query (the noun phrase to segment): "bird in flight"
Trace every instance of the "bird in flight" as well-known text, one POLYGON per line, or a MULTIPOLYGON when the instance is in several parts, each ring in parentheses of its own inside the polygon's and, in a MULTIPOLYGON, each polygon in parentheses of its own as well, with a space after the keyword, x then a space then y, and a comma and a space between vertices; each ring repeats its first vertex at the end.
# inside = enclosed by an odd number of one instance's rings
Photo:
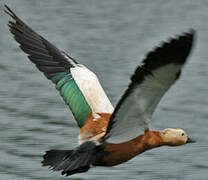
POLYGON ((177 146, 194 142, 183 129, 177 129, 169 128, 157 131, 149 129, 149 123, 152 119, 152 115, 160 100, 168 89, 171 87, 180 76, 181 70, 187 59, 193 46, 195 31, 191 30, 167 41, 163 43, 147 54, 146 58, 142 61, 142 65, 138 66, 131 78, 130 84, 114 109, 111 103, 100 84, 96 75, 86 67, 70 56, 65 52, 60 50, 28 26, 5 4, 5 12, 12 17, 13 21, 9 21, 8 25, 11 33, 14 35, 14 39, 20 44, 20 48, 28 55, 28 57, 45 76, 54 83, 61 96, 72 112, 77 123, 80 128, 79 138, 79 146, 72 150, 48 150, 43 157, 42 165, 51 167, 55 171, 61 171, 62 175, 70 175, 87 171, 93 166, 112 166, 120 164, 129 160, 141 153, 150 149, 162 146, 177 146))

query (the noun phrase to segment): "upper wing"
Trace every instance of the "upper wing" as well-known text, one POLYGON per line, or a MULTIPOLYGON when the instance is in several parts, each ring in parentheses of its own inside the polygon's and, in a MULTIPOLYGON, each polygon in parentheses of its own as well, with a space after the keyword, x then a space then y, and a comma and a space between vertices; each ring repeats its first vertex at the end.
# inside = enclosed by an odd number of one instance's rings
POLYGON ((10 21, 8 25, 12 34, 13 34, 16 41, 20 43, 20 47, 23 51, 29 55, 28 57, 45 76, 53 82, 56 86, 67 105, 69 106, 79 126, 82 127, 86 122, 90 114, 95 116, 97 112, 100 113, 113 113, 113 108, 103 89, 102 88, 96 75, 84 66, 80 64, 71 57, 66 54, 65 52, 61 51, 41 36, 35 32, 29 27, 19 18, 5 5, 6 9, 8 9, 4 11, 11 16, 15 22, 10 21))
POLYGON ((131 82, 128 88, 118 103, 112 116, 111 117, 105 138, 107 142, 114 143, 119 143, 127 141, 132 139, 143 133, 146 128, 148 128, 148 122, 152 120, 152 115, 157 105, 162 97, 165 93, 175 81, 180 77, 181 69, 187 58, 191 50, 193 42, 194 33, 195 32, 191 31, 169 41, 164 43, 148 54, 144 61, 142 66, 138 66, 134 74, 131 78, 131 82))

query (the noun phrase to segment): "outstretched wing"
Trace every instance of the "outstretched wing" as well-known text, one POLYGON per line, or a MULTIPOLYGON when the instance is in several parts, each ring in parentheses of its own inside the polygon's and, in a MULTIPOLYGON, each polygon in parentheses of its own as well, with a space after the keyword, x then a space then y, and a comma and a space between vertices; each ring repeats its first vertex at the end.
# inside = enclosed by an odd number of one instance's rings
POLYGON ((20 48, 26 53, 28 54, 28 57, 45 76, 49 79, 55 84, 56 88, 60 93, 66 103, 70 108, 79 126, 82 127, 86 122, 90 114, 95 116, 97 112, 98 113, 113 113, 113 108, 103 89, 102 88, 96 75, 84 66, 80 64, 75 60, 64 52, 58 49, 48 41, 34 31, 28 26, 19 18, 5 5, 6 9, 5 12, 12 17, 15 22, 9 21, 10 32, 14 35, 15 40, 20 44, 20 48))
POLYGON ((194 32, 192 31, 170 40, 162 44, 161 47, 158 47, 147 55, 143 62, 143 65, 138 67, 135 72, 131 78, 131 82, 128 88, 118 103, 112 116, 111 117, 105 138, 107 142, 114 143, 119 143, 127 141, 132 139, 143 133, 148 126, 149 121, 151 121, 153 113, 160 100, 165 93, 175 81, 180 77, 181 69, 187 58, 191 50, 193 42, 194 32))

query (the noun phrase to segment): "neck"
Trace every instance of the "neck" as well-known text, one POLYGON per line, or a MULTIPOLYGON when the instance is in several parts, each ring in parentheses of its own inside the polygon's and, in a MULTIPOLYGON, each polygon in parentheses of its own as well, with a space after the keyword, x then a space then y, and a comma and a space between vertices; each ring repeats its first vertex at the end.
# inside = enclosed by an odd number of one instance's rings
POLYGON ((153 148, 159 147, 163 145, 165 145, 163 140, 160 134, 160 131, 154 131, 146 130, 144 134, 140 138, 139 136, 137 141, 138 143, 137 145, 139 152, 140 153, 153 148))

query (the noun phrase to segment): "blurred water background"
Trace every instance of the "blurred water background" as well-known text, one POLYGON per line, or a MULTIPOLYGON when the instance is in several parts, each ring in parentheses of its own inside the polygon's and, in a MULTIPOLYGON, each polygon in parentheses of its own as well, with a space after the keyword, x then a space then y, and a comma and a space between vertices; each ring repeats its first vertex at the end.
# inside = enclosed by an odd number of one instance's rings
POLYGON ((103 1, 93 0, 8 0, 2 0, 0 6, 0 30, 1 34, 0 43, 0 180, 59 180, 66 179, 77 180, 90 179, 108 180, 134 179, 149 180, 156 179, 177 180, 208 180, 208 42, 208 0, 156 0, 107 0, 103 1), (162 41, 191 28, 197 30, 197 40, 193 51, 180 79, 163 98, 153 117, 151 128, 160 129, 171 127, 180 127, 185 129, 191 137, 198 141, 194 144, 190 144, 179 147, 163 147, 146 152, 126 163, 112 168, 97 167, 84 174, 78 174, 68 178, 61 177, 59 173, 50 171, 40 165, 44 151, 52 148, 63 149, 70 149, 77 146, 77 137, 79 130, 71 113, 57 92, 52 83, 45 78, 26 57, 24 53, 19 49, 8 30, 7 22, 10 18, 2 11, 4 2, 8 4, 21 18, 35 30, 53 43, 59 48, 67 52, 80 62, 86 65, 97 74, 114 106, 126 88, 130 77, 137 65, 140 64, 145 54, 162 41))

